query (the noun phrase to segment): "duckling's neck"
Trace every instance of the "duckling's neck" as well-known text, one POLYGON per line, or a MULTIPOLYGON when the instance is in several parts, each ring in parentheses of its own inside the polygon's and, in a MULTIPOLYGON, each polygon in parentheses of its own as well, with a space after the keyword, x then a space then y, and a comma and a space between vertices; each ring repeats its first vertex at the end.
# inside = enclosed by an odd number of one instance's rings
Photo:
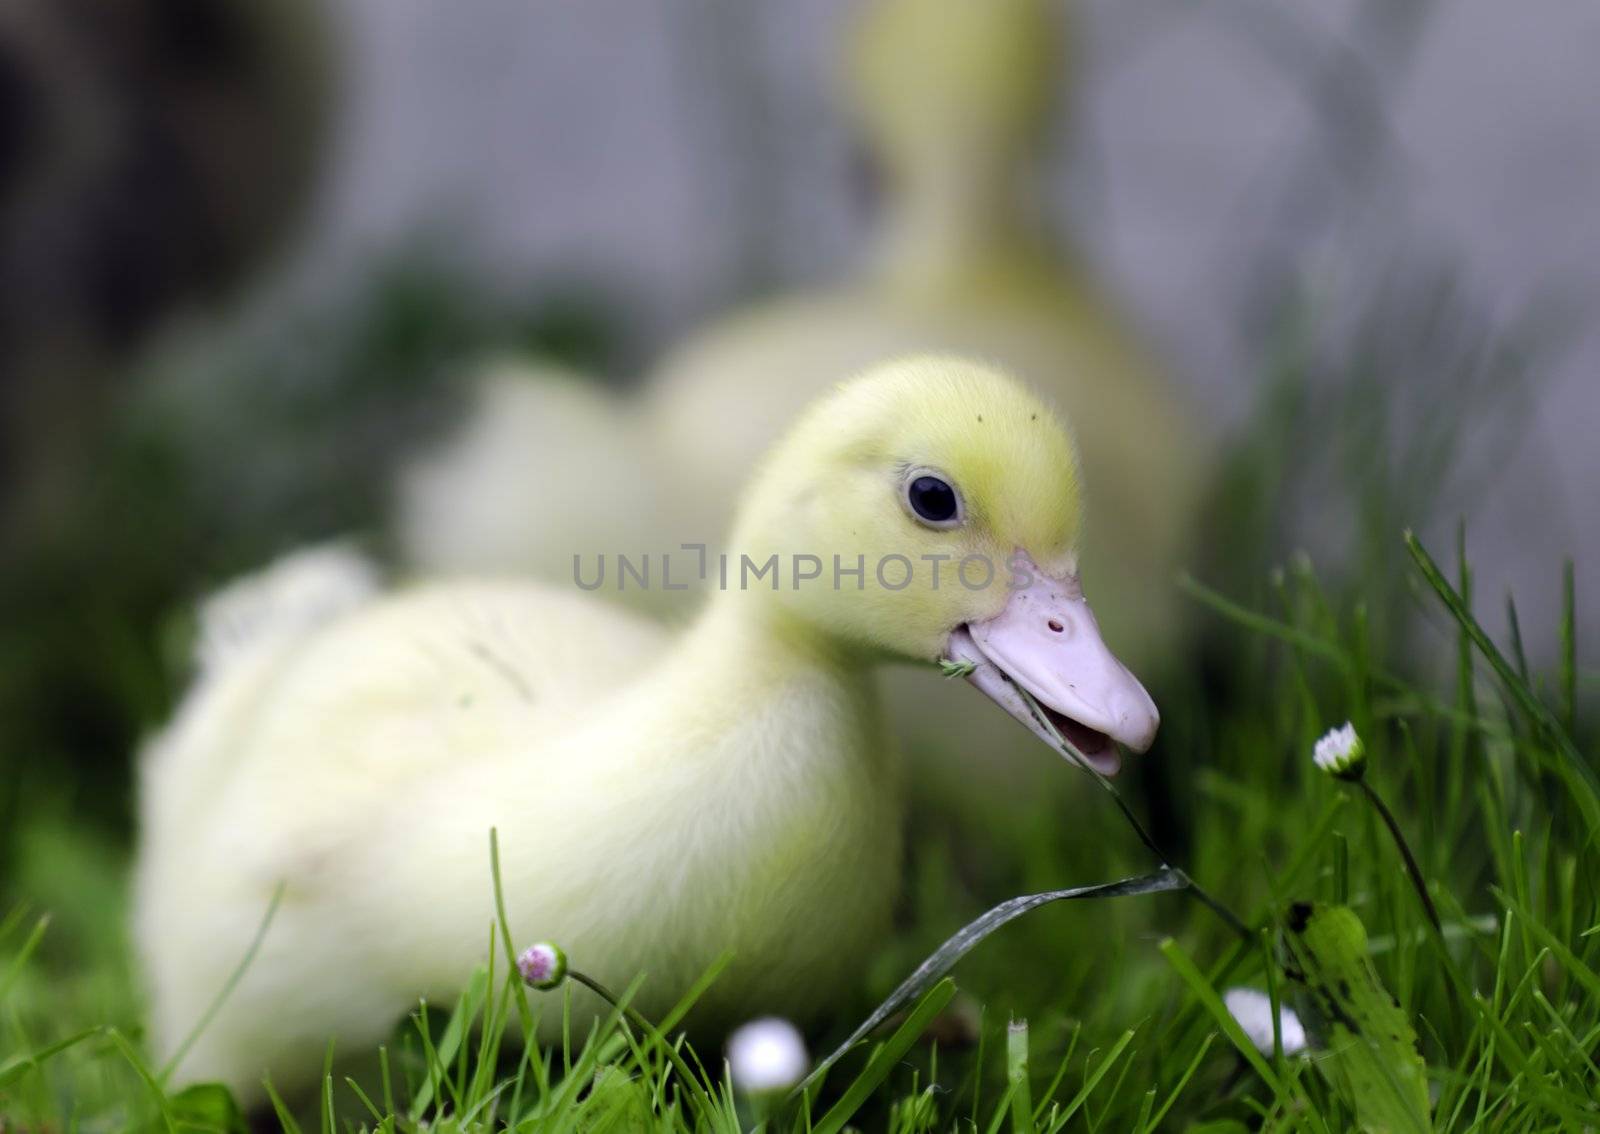
POLYGON ((802 688, 812 694, 823 689, 847 702, 871 702, 871 658, 836 642, 788 616, 767 593, 729 590, 717 595, 667 662, 672 669, 694 674, 700 687, 716 689, 733 714, 738 713, 742 703, 757 705, 802 688))
POLYGON ((961 279, 1005 269, 1008 263, 1025 262, 1037 256, 1041 232, 1035 203, 1026 180, 1015 161, 954 148, 904 163, 894 172, 877 267, 878 276, 887 286, 911 289, 936 288, 961 279))

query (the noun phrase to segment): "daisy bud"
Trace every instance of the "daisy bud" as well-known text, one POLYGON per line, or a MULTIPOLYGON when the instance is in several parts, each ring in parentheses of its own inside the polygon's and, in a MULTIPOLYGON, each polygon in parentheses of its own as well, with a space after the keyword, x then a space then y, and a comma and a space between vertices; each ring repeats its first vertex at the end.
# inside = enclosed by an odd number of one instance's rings
POLYGON ((803 1038, 793 1024, 781 1018, 767 1017, 749 1022, 734 1031, 727 1041, 727 1057, 733 1084, 745 1094, 760 1094, 790 1089, 801 1081, 809 1070, 810 1061, 803 1038))
POLYGON ((1313 758, 1317 767, 1335 778, 1353 782, 1361 779, 1365 773, 1367 760, 1365 749, 1352 724, 1347 722, 1342 726, 1332 729, 1316 742, 1313 752, 1313 758))
MULTIPOLYGON (((1264 1055, 1272 1056, 1274 1049, 1274 1030, 1269 996, 1259 990, 1243 987, 1229 989, 1223 996, 1224 1005, 1250 1041, 1264 1055)), ((1292 1009, 1280 1004, 1278 1019, 1278 1030, 1284 1055, 1296 1055, 1306 1048, 1306 1036, 1298 1016, 1292 1009)))
POLYGON ((525 983, 536 989, 545 990, 556 988, 565 979, 568 969, 567 956, 560 947, 550 942, 539 942, 525 949, 517 958, 517 968, 525 983))

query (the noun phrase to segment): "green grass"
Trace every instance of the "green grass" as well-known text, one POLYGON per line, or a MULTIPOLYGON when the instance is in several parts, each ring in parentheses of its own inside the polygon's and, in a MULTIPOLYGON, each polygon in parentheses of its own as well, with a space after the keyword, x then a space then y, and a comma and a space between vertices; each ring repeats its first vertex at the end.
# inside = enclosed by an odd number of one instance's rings
MULTIPOLYGON (((1161 862, 1094 782, 1048 754, 1006 777, 974 774, 971 754, 915 752, 908 871, 895 934, 869 956, 848 959, 828 997, 848 1006, 811 1042, 817 1055, 833 1050, 930 957, 940 958, 896 1011, 795 1101, 741 1099, 723 1080, 720 1051, 678 1040, 670 1018, 640 1028, 619 1014, 553 1048, 521 1045, 535 1015, 565 1012, 565 992, 534 994, 506 981, 504 938, 493 970, 462 974, 462 1002, 418 1009, 381 1051, 329 1053, 322 1093, 282 1102, 283 1126, 302 1129, 737 1130, 1049 1131, 1336 1130, 1413 1122, 1404 1085, 1388 1092, 1383 1069, 1420 1059, 1434 1100, 1426 1122, 1439 1131, 1600 1129, 1600 799, 1596 793, 1598 674, 1578 661, 1576 571, 1553 565, 1549 584, 1565 597, 1553 657, 1528 657, 1514 604, 1506 636, 1492 641, 1471 615, 1501 608, 1478 598, 1459 550, 1436 564, 1408 548, 1399 531, 1488 483, 1527 404, 1524 351, 1429 291, 1410 304, 1385 296, 1352 345, 1322 343, 1313 312, 1280 320, 1257 416, 1230 451, 1208 557, 1184 584, 1203 627, 1202 647, 1150 682, 1165 718, 1157 747, 1116 781, 1123 800, 1166 858, 1248 926, 1244 937, 1191 892, 1043 903, 950 951, 949 938, 1004 900, 1151 874, 1161 862), (1363 1047, 1332 1026, 1314 1059, 1256 1052, 1220 1008, 1220 993, 1239 983, 1359 1026, 1363 1047), (1372 756, 1367 783, 1392 811, 1441 918, 1431 925, 1391 832, 1364 794, 1313 769, 1313 740, 1350 718, 1372 756), (1364 933, 1307 935, 1290 912, 1298 901, 1351 909, 1364 933), (1284 533, 1305 513, 1317 516, 1317 555, 1344 573, 1318 576, 1284 533), (1485 423, 1495 435, 1463 454, 1465 426, 1485 423)), ((257 560, 286 540, 375 525, 381 475, 330 506, 326 487, 350 461, 349 421, 378 422, 433 404, 431 372, 505 334, 428 289, 401 287, 329 335, 311 363, 279 345, 319 336, 274 335, 266 352, 240 348, 241 381, 273 410, 197 394, 214 360, 147 392, 92 503, 27 576, 40 586, 8 588, 0 660, 0 860, 0 1130, 234 1130, 241 1118, 221 1090, 167 1091, 146 1055, 125 933, 126 752, 172 702, 158 628, 196 584, 257 560)), ((363 437, 372 454, 401 452, 408 427, 363 437)))
MULTIPOLYGON (((402 1023, 383 1052, 332 1052, 320 1096, 279 1102, 285 1129, 743 1130, 762 1120, 773 1130, 1145 1131, 1407 1129, 1416 1111, 1386 1111, 1355 1083, 1420 1057, 1433 1102, 1414 1129, 1516 1131, 1600 1127, 1600 802, 1569 599, 1556 658, 1536 671, 1517 643, 1496 644, 1469 613, 1470 572, 1458 561, 1447 574, 1412 540, 1409 580, 1450 630, 1409 659, 1375 655, 1358 588, 1335 596, 1302 564, 1274 579, 1259 610, 1191 582, 1187 588, 1210 613, 1214 655, 1230 659, 1232 694, 1168 698, 1169 736, 1149 758, 1169 765, 1184 822, 1156 832, 1168 857, 1249 924, 1246 937, 1189 894, 1163 893, 1043 905, 977 941, 946 980, 932 972, 920 992, 796 1099, 744 1100, 725 1082, 718 1050, 695 1050, 664 1020, 643 1028, 621 1011, 555 1048, 520 1044, 536 1014, 565 1011, 564 992, 534 993, 507 977, 503 936, 490 969, 463 975, 466 993, 447 1013, 430 1005, 402 1023), (1312 1059, 1255 1051, 1219 1006, 1222 990, 1247 983, 1334 1021, 1312 1059), (1314 769, 1311 742, 1348 716, 1371 753, 1367 784, 1392 807, 1444 926, 1433 929, 1391 832, 1361 792, 1314 769), (1294 901, 1349 907, 1369 935, 1358 955, 1309 954, 1286 915, 1294 901), (1384 1012, 1417 1044, 1379 1033, 1384 1012), (364 1056, 369 1071, 345 1078, 346 1058, 364 1056), (976 1018, 970 1040, 951 1023, 976 1018)), ((117 853, 44 823, 22 841, 18 887, 38 897, 0 923, 0 1111, 9 1129, 237 1129, 241 1118, 220 1089, 169 1092, 143 1055, 122 936, 117 853)), ((883 997, 960 926, 1006 896, 1147 873, 1160 865, 1110 802, 1081 774, 1042 758, 1037 783, 973 794, 971 780, 927 771, 918 789, 902 927, 877 957, 859 958, 874 996, 883 997)), ((819 1052, 848 1034, 872 1003, 863 997, 859 1012, 814 1038, 819 1052)))

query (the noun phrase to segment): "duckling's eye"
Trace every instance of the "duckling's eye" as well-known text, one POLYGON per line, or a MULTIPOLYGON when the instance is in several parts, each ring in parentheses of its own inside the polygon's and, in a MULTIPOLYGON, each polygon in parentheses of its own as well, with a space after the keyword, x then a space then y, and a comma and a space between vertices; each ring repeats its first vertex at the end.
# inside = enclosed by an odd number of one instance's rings
POLYGON ((912 477, 906 484, 906 504, 916 517, 929 526, 944 527, 954 526, 960 520, 960 501, 955 489, 950 483, 941 477, 930 473, 924 473, 912 477))

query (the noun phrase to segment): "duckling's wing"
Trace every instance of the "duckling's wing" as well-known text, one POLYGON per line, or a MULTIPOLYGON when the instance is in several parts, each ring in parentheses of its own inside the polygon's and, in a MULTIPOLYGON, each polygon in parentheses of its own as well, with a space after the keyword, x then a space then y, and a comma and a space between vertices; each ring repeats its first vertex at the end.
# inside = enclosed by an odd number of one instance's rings
POLYGON ((343 544, 327 544, 296 550, 256 572, 231 582, 202 603, 197 613, 193 682, 171 725, 148 744, 141 760, 141 824, 148 836, 173 830, 216 790, 230 763, 224 755, 236 745, 236 731, 253 716, 260 696, 288 652, 328 623, 372 600, 382 590, 378 570, 368 559, 343 544))
POLYGON ((201 674, 218 673, 237 660, 273 642, 298 638, 376 596, 382 583, 373 563, 348 545, 334 543, 301 549, 284 556, 261 571, 232 582, 206 600, 199 609, 194 661, 201 674))
MULTIPOLYGON (((247 948, 275 891, 283 896, 265 952, 255 958, 253 1008, 240 1018, 239 993, 190 1054, 183 1074, 256 1083, 277 1035, 300 1019, 339 1021, 373 1010, 374 1037, 389 1026, 396 990, 365 969, 339 970, 338 952, 360 936, 339 913, 361 923, 365 891, 406 892, 411 879, 368 873, 354 880, 337 872, 355 847, 416 845, 428 854, 430 824, 415 809, 449 806, 444 786, 464 764, 492 786, 482 769, 549 758, 551 739, 653 660, 665 635, 649 622, 576 591, 513 582, 434 585, 358 602, 333 602, 341 572, 302 569, 279 564, 254 584, 232 589, 226 617, 215 607, 213 648, 173 722, 150 744, 143 761, 142 832, 134 879, 136 938, 150 984, 155 1043, 168 1054, 192 1028, 247 948), (269 603, 258 588, 274 578, 278 590, 317 600, 269 603), (305 1002, 324 994, 337 1006, 318 1016, 305 1002), (328 987, 328 973, 341 974, 346 987, 328 987), (264 1004, 279 1014, 261 1021, 264 1004)), ((400 1003, 417 991, 404 983, 400 1003)))
POLYGON ((143 822, 149 851, 172 839, 192 847, 239 831, 269 837, 276 847, 254 844, 240 851, 273 863, 286 848, 307 853, 372 819, 404 786, 477 760, 538 758, 545 743, 630 679, 658 654, 665 631, 648 620, 575 592, 520 581, 434 584, 367 603, 299 633, 262 634, 201 674, 169 728, 152 742, 143 759, 143 822))
POLYGON ((400 770, 498 756, 509 747, 528 754, 633 678, 658 653, 666 634, 658 624, 576 590, 517 580, 479 580, 425 585, 367 606, 312 637, 277 677, 272 695, 257 714, 256 727, 275 764, 294 759, 302 744, 318 749, 315 766, 360 766, 392 776, 400 770))

